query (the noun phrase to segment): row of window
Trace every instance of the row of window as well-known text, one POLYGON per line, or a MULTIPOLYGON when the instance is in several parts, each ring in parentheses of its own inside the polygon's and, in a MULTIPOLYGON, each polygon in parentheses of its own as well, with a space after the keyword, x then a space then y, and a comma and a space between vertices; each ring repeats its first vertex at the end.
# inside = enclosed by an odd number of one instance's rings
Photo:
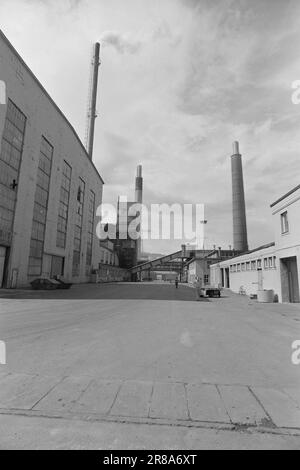
MULTIPOLYGON (((16 199, 17 187, 26 127, 26 116, 16 107, 12 101, 8 100, 6 117, 2 139, 0 162, 0 229, 12 230, 16 199)), ((40 148, 34 203, 28 272, 30 276, 41 274, 48 203, 52 161, 54 149, 52 145, 42 136, 40 148)), ((65 160, 63 164, 57 225, 56 247, 65 248, 67 232, 72 169, 65 160)), ((73 275, 79 274, 84 201, 85 191, 85 182, 79 178, 77 197, 77 207, 75 225, 73 268, 73 275)), ((92 260, 92 251, 95 208, 95 193, 90 190, 88 206, 88 228, 86 258, 86 265, 90 267, 92 260)))
POLYGON ((114 257, 115 257, 114 253, 111 253, 107 251, 103 250, 101 250, 100 255, 101 253, 101 257, 100 259, 101 263, 105 264, 109 264, 114 265, 114 257))
POLYGON ((95 195, 93 191, 90 191, 89 197, 88 210, 88 229, 87 240, 86 261, 86 265, 88 271, 89 269, 92 264, 92 254, 93 236, 94 226, 95 204, 95 195))
POLYGON ((60 248, 65 248, 66 244, 67 227, 69 206, 69 202, 71 182, 71 177, 72 169, 65 160, 63 164, 62 176, 62 180, 61 184, 59 205, 58 216, 57 231, 56 246, 60 248))
POLYGON ((81 260, 80 256, 81 250, 82 227, 83 219, 83 211, 85 192, 85 182, 79 177, 79 184, 77 194, 77 205, 76 209, 75 230, 74 237, 73 254, 73 258, 72 273, 73 277, 79 276, 81 260))
POLYGON ((46 225, 46 217, 48 206, 50 180, 53 152, 53 146, 42 136, 39 160, 37 175, 33 217, 31 238, 28 271, 28 276, 37 276, 41 274, 43 256, 46 225))
POLYGON ((26 118, 24 114, 15 106, 11 100, 8 99, 6 116, 2 138, 0 158, 0 229, 11 233, 13 225, 14 215, 16 200, 16 193, 15 189, 18 182, 20 165, 25 134, 26 118))
POLYGON ((266 257, 262 259, 253 260, 246 262, 239 263, 230 265, 230 272, 235 273, 233 272, 252 271, 256 271, 263 268, 266 270, 271 269, 276 269, 276 257, 274 256, 269 256, 271 257, 266 257))

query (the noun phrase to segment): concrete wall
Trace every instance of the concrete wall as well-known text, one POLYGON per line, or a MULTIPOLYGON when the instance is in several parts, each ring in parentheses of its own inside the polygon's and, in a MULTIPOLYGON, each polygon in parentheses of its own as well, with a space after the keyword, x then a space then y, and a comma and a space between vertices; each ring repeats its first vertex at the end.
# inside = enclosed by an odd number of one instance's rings
POLYGON ((211 266, 211 283, 216 286, 224 284, 222 273, 226 268, 230 268, 230 287, 234 292, 238 292, 242 286, 247 295, 256 294, 259 289, 273 289, 278 298, 279 302, 299 302, 300 298, 300 187, 290 192, 290 194, 284 196, 274 204, 271 205, 272 209, 274 236, 275 241, 274 246, 267 247, 211 266), (282 231, 281 216, 286 210, 288 214, 288 221, 289 229, 284 234, 282 231), (272 257, 275 262, 272 267, 266 266, 264 260, 272 257), (257 261, 261 260, 261 271, 257 269, 257 261), (289 294, 291 284, 293 288, 293 299, 289 294), (240 270, 236 271, 237 264, 240 264, 240 270), (242 262, 245 266, 245 270, 242 270, 242 262), (255 268, 251 263, 255 261, 255 268))
POLYGON ((274 205, 272 205, 273 226, 275 235, 276 255, 280 263, 281 274, 281 280, 282 284, 279 295, 280 301, 287 301, 286 291, 288 290, 287 283, 288 283, 286 269, 284 262, 287 258, 291 258, 295 257, 297 261, 298 283, 298 299, 300 296, 300 188, 290 194, 274 205), (281 223, 281 214, 287 211, 289 228, 288 232, 282 234, 281 223))
POLYGON ((195 282, 197 276, 201 280, 202 284, 209 284, 210 282, 210 269, 207 260, 201 259, 196 259, 187 265, 187 282, 191 284, 195 282), (205 276, 209 276, 206 279, 206 283, 205 280, 205 276))
MULTIPOLYGON (((25 115, 27 120, 24 145, 17 192, 17 198, 13 231, 13 237, 9 262, 8 279, 10 283, 13 272, 17 286, 23 286, 28 284, 27 273, 37 172, 41 140, 42 135, 46 138, 54 148, 49 194, 49 199, 44 250, 45 254, 42 275, 49 276, 49 256, 54 255, 65 257, 65 269, 64 276, 74 282, 85 282, 89 280, 89 275, 86 271, 85 261, 87 240, 88 195, 91 189, 95 194, 95 208, 101 203, 103 181, 89 158, 74 130, 54 104, 15 51, 10 46, 0 33, 0 80, 6 81, 7 95, 13 102, 25 115), (56 248, 56 238, 58 211, 63 162, 65 159, 72 168, 72 175, 66 249, 56 248), (79 276, 72 278, 72 262, 75 218, 76 212, 76 199, 79 176, 85 181, 85 194, 81 252, 81 264, 79 276)), ((5 118, 6 106, 1 105, 0 124, 0 146, 5 118)), ((94 235, 92 260, 94 265, 96 253, 99 248, 99 242, 94 235)))
POLYGON ((279 268, 277 258, 274 265, 275 247, 270 247, 227 260, 211 266, 211 281, 212 285, 216 286, 220 285, 225 287, 222 275, 222 269, 224 270, 229 268, 230 284, 230 289, 234 292, 239 293, 241 286, 245 290, 247 295, 256 294, 260 284, 262 289, 273 289, 275 294, 279 295, 280 291, 279 268), (273 267, 265 266, 265 259, 269 260, 269 258, 273 258, 273 267), (259 261, 262 267, 262 271, 258 271, 259 261), (255 261, 255 268, 253 264, 255 261))
POLYGON ((97 281, 100 282, 114 282, 129 281, 131 280, 131 276, 130 272, 124 269, 114 266, 100 264, 98 270, 97 281))

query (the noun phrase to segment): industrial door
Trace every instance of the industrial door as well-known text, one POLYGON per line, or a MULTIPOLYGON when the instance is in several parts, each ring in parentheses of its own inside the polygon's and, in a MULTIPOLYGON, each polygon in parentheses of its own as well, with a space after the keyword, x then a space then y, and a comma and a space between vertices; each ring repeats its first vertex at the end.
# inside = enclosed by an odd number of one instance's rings
POLYGON ((283 302, 289 302, 294 303, 300 301, 299 290, 298 270, 297 263, 297 257, 290 257, 281 259, 281 274, 282 294, 282 298, 283 302))
POLYGON ((2 246, 0 246, 0 289, 3 285, 4 275, 5 266, 6 252, 6 248, 2 246))

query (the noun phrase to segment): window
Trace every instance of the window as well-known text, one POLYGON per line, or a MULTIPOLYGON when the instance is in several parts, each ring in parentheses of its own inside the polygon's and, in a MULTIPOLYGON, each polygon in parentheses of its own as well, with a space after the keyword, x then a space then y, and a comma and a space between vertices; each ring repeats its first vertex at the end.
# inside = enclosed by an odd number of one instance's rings
POLYGON ((242 263, 241 266, 241 270, 244 271, 245 271, 245 263, 242 263))
POLYGON ((264 258, 264 269, 268 269, 269 265, 268 264, 268 258, 264 258))
POLYGON ((250 262, 246 262, 246 271, 250 271, 250 266, 251 268, 250 262))
POLYGON ((288 212, 286 210, 285 212, 281 214, 281 233, 284 234, 289 232, 288 212))
POLYGON ((71 177, 72 169, 65 160, 63 164, 61 187, 60 190, 60 195, 57 226, 57 231, 56 246, 61 248, 65 248, 66 244, 67 228, 68 217, 69 205, 69 201, 71 182, 71 177))
POLYGON ((204 274, 204 284, 209 284, 209 275, 208 274, 204 274))
POLYGON ((10 241, 11 233, 13 228, 13 224, 17 192, 17 188, 25 134, 26 120, 25 116, 14 104, 10 99, 7 103, 7 108, 2 139, 0 157, 0 229, 3 235, 6 234, 8 241, 10 241))
POLYGON ((273 259, 273 268, 276 269, 276 256, 274 256, 273 259))
POLYGON ((241 265, 239 264, 237 264, 237 272, 240 272, 241 270, 241 265))
POLYGON ((39 276, 42 271, 42 262, 46 224, 46 220, 48 205, 49 190, 53 151, 52 145, 42 136, 39 159, 37 174, 35 195, 33 216, 31 236, 28 271, 28 276, 39 276))
POLYGON ((256 261, 251 261, 251 270, 256 270, 256 261))
POLYGON ((87 240, 86 261, 86 266, 89 267, 92 265, 92 257, 93 235, 94 225, 95 203, 95 195, 93 191, 90 191, 89 196, 88 217, 88 229, 87 240))
POLYGON ((257 269, 261 269, 262 267, 262 260, 260 259, 258 260, 257 261, 257 269))
POLYGON ((72 275, 75 276, 79 276, 80 268, 81 239, 82 235, 83 211, 85 191, 85 182, 80 178, 79 178, 77 194, 77 206, 75 222, 75 228, 73 248, 73 252, 72 275))
POLYGON ((269 268, 273 268, 273 257, 269 257, 268 260, 268 266, 269 268))

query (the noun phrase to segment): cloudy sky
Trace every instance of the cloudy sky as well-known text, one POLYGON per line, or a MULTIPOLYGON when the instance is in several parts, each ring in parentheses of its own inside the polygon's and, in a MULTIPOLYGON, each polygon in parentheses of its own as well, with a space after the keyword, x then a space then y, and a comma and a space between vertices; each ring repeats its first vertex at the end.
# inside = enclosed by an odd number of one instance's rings
MULTIPOLYGON (((239 140, 244 163, 249 242, 251 247, 273 240, 269 203, 300 182, 300 105, 291 103, 292 82, 300 79, 300 0, 14 0, 0 0, 1 28, 75 127, 80 137, 84 140, 91 51, 93 42, 101 40, 101 65, 99 79, 98 110, 99 116, 96 124, 95 163, 105 181, 104 202, 115 201, 119 193, 133 197, 136 164, 143 164, 146 203, 202 203, 206 204, 207 232, 207 245, 227 246, 232 243, 230 159, 233 140, 239 140)), ((167 252, 178 247, 181 242, 145 242, 145 248, 157 252, 167 252)))

